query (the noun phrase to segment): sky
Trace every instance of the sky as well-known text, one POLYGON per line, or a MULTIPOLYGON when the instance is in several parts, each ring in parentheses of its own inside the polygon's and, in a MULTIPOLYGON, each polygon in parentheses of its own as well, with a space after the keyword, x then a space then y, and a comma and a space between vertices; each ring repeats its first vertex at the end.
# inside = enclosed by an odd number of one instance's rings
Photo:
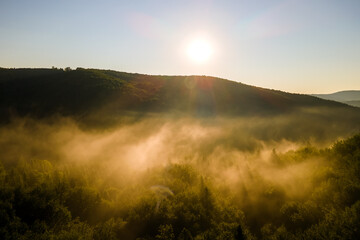
POLYGON ((0 67, 11 68, 43 68, 58 67, 111 69, 119 71, 161 75, 205 75, 219 77, 256 86, 297 93, 330 93, 342 90, 360 90, 360 0, 180 0, 135 0, 131 1, 113 0, 0 0, 0 67), (206 61, 198 62, 189 57, 189 45, 200 39, 212 48, 206 61))

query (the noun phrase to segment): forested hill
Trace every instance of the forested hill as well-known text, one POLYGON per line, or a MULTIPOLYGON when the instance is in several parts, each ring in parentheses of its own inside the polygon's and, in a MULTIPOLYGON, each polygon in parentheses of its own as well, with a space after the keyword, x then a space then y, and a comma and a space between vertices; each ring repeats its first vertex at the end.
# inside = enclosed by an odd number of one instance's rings
POLYGON ((360 115, 359 110, 340 103, 333 102, 306 95, 293 94, 251 86, 240 83, 218 78, 203 76, 157 76, 127 73, 108 70, 84 69, 79 68, 75 70, 51 69, 8 69, 0 68, 0 112, 2 120, 9 119, 12 115, 21 116, 43 117, 58 114, 68 116, 84 116, 98 114, 104 116, 121 115, 125 113, 175 113, 193 116, 266 116, 294 112, 306 108, 330 108, 332 113, 342 111, 341 115, 360 115))

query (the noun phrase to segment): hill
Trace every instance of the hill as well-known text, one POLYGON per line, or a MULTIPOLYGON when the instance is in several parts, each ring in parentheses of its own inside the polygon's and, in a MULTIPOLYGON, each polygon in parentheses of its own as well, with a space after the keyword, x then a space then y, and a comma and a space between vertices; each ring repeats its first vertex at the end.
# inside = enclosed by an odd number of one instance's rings
POLYGON ((202 76, 156 76, 92 69, 63 70, 59 69, 0 69, 0 153, 0 206, 0 239, 245 239, 359 239, 360 200, 360 134, 344 139, 360 130, 360 108, 307 95, 293 94, 251 86, 218 78, 202 76))
POLYGON ((344 103, 352 106, 359 107, 360 107, 360 90, 349 90, 345 91, 341 91, 330 94, 312 94, 312 96, 315 96, 323 99, 330 100, 331 100, 344 103))
POLYGON ((343 102, 345 103, 352 106, 359 107, 360 107, 360 100, 356 100, 352 101, 347 101, 343 102))
POLYGON ((61 69, 0 69, 0 115, 2 120, 9 119, 10 115, 41 117, 57 114, 68 116, 84 117, 92 115, 115 116, 127 114, 170 113, 200 117, 213 116, 265 116, 281 114, 297 111, 301 108, 330 108, 351 113, 358 110, 339 103, 324 100, 306 95, 293 94, 251 86, 240 83, 218 78, 203 76, 155 76, 112 71, 108 70, 84 69, 79 68, 75 70, 65 71, 61 69))

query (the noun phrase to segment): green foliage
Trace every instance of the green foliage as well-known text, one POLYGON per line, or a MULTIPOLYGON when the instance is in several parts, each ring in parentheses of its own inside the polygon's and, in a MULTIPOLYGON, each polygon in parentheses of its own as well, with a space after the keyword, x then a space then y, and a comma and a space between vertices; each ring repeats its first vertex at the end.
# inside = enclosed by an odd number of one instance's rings
POLYGON ((156 234, 156 240, 174 240, 175 238, 175 234, 174 236, 172 225, 160 225, 159 228, 158 232, 159 232, 157 236, 156 234))
POLYGON ((216 184, 213 180, 190 164, 172 164, 149 171, 144 175, 142 180, 126 186, 113 182, 103 180, 102 168, 97 167, 95 171, 91 171, 91 165, 72 166, 71 170, 62 164, 45 160, 20 161, 16 166, 0 166, 0 239, 7 239, 175 239, 180 240, 209 239, 360 239, 360 181, 358 173, 360 148, 360 134, 336 143, 332 148, 321 150, 311 147, 276 155, 270 159, 283 168, 312 161, 315 165, 316 161, 326 162, 315 172, 310 193, 301 197, 284 196, 279 186, 258 182, 256 186, 266 193, 259 195, 262 200, 250 201, 245 205, 239 199, 235 188, 224 191, 225 186, 216 184), (273 213, 265 218, 260 217, 267 211, 273 213))
MULTIPOLYGON (((142 114, 147 113, 175 113, 200 117, 217 116, 273 116, 278 114, 293 113, 297 114, 297 124, 305 123, 303 118, 298 118, 300 114, 312 119, 312 123, 316 125, 315 130, 320 128, 322 122, 327 121, 334 126, 345 121, 353 126, 360 120, 360 111, 346 105, 305 95, 293 94, 251 86, 218 78, 202 76, 156 76, 119 72, 108 70, 87 69, 79 68, 72 70, 68 67, 64 69, 0 69, 0 121, 6 121, 14 115, 40 117, 40 118, 52 116, 57 114, 76 117, 80 121, 88 121, 96 119, 100 121, 104 118, 114 118, 132 113, 142 114), (316 109, 311 111, 306 108, 316 109), (317 109, 322 109, 321 114, 317 109)), ((291 124, 287 130, 299 133, 297 128, 293 129, 291 124)))
POLYGON ((180 233, 177 239, 178 240, 193 240, 193 238, 190 231, 185 228, 180 232, 180 233))
MULTIPOLYGON (((107 121, 118 123, 118 117, 135 116, 169 113, 200 118, 212 116, 226 117, 225 123, 236 121, 238 116, 245 117, 238 125, 230 125, 231 136, 238 135, 242 138, 221 136, 214 142, 203 140, 211 146, 204 147, 188 159, 181 159, 176 163, 150 168, 135 180, 130 177, 117 176, 116 169, 106 170, 106 155, 103 162, 70 164, 58 156, 41 154, 53 146, 45 141, 38 142, 40 151, 29 148, 29 155, 10 150, 23 138, 29 138, 25 143, 33 142, 32 134, 39 132, 45 135, 52 132, 35 126, 27 135, 12 139, 15 130, 0 140, 2 150, 6 150, 11 160, 5 159, 8 155, 1 152, 0 173, 0 239, 176 239, 180 240, 205 239, 360 239, 360 134, 338 142, 330 148, 320 150, 308 143, 305 147, 283 153, 277 153, 275 148, 267 163, 259 161, 250 167, 232 162, 238 160, 221 158, 217 160, 220 164, 213 166, 206 151, 223 148, 227 151, 240 150, 257 152, 262 146, 263 142, 305 140, 311 135, 326 140, 328 135, 336 136, 352 132, 360 121, 360 111, 347 106, 306 96, 259 88, 216 78, 201 76, 154 76, 93 69, 0 69, 0 123, 7 122, 13 116, 28 116, 53 120, 49 116, 60 115, 73 117, 77 122, 99 125, 101 130, 107 131, 107 121), (289 175, 300 175, 299 172, 305 175, 292 185, 287 182, 289 175), (276 114, 285 114, 284 118, 274 118, 276 114)), ((36 121, 20 123, 22 131, 36 121)))

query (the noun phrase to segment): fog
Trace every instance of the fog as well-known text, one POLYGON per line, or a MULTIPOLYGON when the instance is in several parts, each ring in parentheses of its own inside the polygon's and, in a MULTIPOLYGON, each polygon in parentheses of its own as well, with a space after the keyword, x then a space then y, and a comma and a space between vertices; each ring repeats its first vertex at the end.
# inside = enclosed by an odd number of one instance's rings
POLYGON ((351 134, 339 126, 338 132, 348 133, 341 135, 334 131, 327 132, 327 126, 320 127, 321 123, 310 123, 300 126, 302 119, 294 116, 266 118, 225 118, 201 119, 154 116, 103 128, 91 128, 84 126, 69 118, 56 118, 51 120, 17 119, 0 128, 0 142, 1 162, 9 169, 31 161, 46 160, 56 166, 79 175, 93 176, 87 180, 96 187, 110 186, 120 190, 116 200, 129 207, 148 194, 155 194, 156 202, 154 210, 157 214, 164 201, 170 201, 178 192, 175 185, 169 186, 162 178, 169 167, 178 165, 188 167, 197 177, 197 182, 203 181, 213 189, 215 193, 241 209, 246 219, 246 223, 254 233, 259 233, 262 226, 270 221, 276 222, 280 217, 279 213, 285 203, 293 201, 307 201, 319 184, 319 173, 334 166, 322 157, 298 158, 291 155, 300 149, 329 146, 334 141, 351 134))
MULTIPOLYGON (((0 149, 2 153, 2 160, 5 165, 16 163, 20 160, 35 159, 45 159, 53 161, 68 163, 87 163, 100 162, 124 169, 139 172, 159 166, 163 167, 170 163, 189 163, 198 165, 210 170, 213 165, 220 165, 215 168, 225 168, 239 164, 264 165, 268 167, 272 166, 271 156, 274 152, 282 153, 308 145, 325 146, 342 137, 347 137, 349 133, 340 135, 330 131, 325 135, 326 125, 322 129, 312 122, 309 127, 295 125, 293 121, 282 118, 263 119, 259 118, 203 119, 181 118, 180 119, 151 117, 135 121, 134 122, 106 128, 87 128, 69 118, 61 118, 49 121, 45 121, 30 119, 18 119, 7 125, 0 128, 0 149)), ((259 170, 259 165, 253 167, 259 170)))

